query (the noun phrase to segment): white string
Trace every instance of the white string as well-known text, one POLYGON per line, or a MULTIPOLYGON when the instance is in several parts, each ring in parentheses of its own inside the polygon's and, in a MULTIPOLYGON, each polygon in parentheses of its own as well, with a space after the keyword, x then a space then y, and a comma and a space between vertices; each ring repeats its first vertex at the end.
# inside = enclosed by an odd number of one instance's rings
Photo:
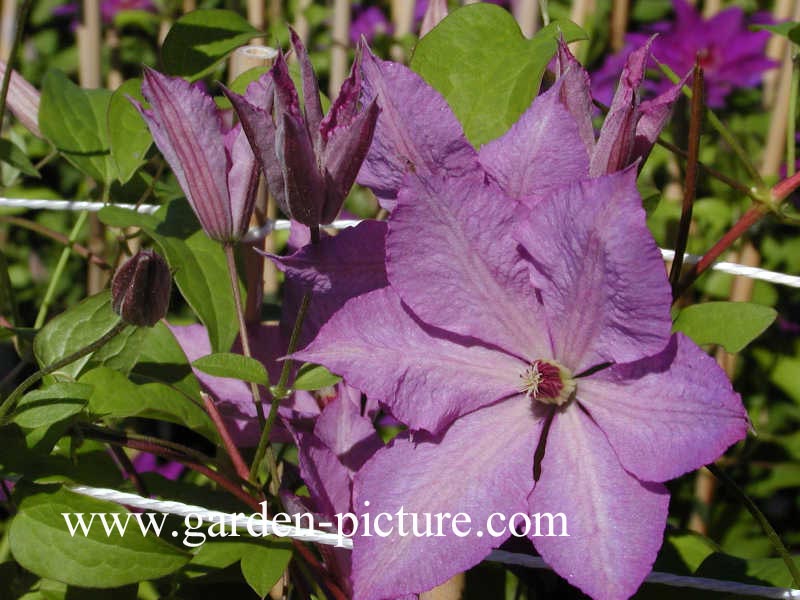
MULTIPOLYGON (((91 497, 145 510, 201 519, 206 522, 242 525, 242 517, 174 501, 167 501, 145 498, 135 494, 104 488, 96 488, 88 486, 76 485, 67 487, 70 491, 91 497)), ((669 586, 691 588, 767 598, 793 600, 800 600, 800 590, 753 585, 721 580, 677 575, 659 572, 651 572, 645 581, 669 586)), ((269 520, 257 519, 270 536, 277 526, 283 537, 288 537, 305 541, 352 549, 352 540, 333 533, 291 526, 269 520)), ((528 568, 552 570, 542 558, 499 550, 494 550, 488 555, 487 560, 504 564, 516 565, 528 568)))
MULTIPOLYGON (((0 207, 31 209, 85 211, 96 212, 108 205, 101 202, 94 202, 71 200, 26 199, 0 197, 0 207)), ((800 277, 778 272, 723 261, 714 263, 710 269, 730 274, 796 288, 800 288, 800 277)), ((267 223, 264 227, 252 229, 245 237, 245 241, 251 242, 262 239, 272 231, 282 231, 290 229, 291 223, 287 220, 281 219, 267 223)), ((154 205, 148 205, 114 204, 113 206, 128 209, 136 209, 139 213, 152 214, 161 207, 154 205)), ((340 229, 357 225, 361 221, 356 219, 336 220, 325 228, 340 229)), ((684 254, 684 263, 693 264, 699 261, 701 257, 697 255, 684 254)), ((672 260, 675 255, 674 250, 666 249, 660 249, 664 260, 672 260)))

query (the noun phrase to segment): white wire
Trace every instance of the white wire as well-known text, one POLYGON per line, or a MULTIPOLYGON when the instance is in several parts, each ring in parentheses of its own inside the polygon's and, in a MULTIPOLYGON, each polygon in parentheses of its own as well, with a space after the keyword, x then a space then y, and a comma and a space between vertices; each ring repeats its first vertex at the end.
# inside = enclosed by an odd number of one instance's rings
MULTIPOLYGON (((201 519, 206 522, 230 524, 234 522, 242 524, 241 518, 237 519, 230 514, 173 501, 167 501, 145 498, 135 494, 104 488, 96 488, 88 486, 75 485, 66 488, 73 492, 91 497, 145 510, 201 519)), ((682 587, 768 598, 792 600, 800 599, 800 590, 753 585, 721 580, 677 575, 652 571, 644 581, 676 587, 682 587)), ((268 520, 260 520, 268 535, 278 526, 285 537, 295 538, 304 541, 352 549, 352 539, 342 538, 336 534, 316 530, 294 527, 268 520)), ((551 569, 542 558, 494 549, 486 559, 490 561, 536 569, 551 569)))
MULTIPOLYGON (((0 207, 21 208, 33 210, 39 209, 52 210, 64 210, 97 212, 107 205, 100 202, 93 202, 70 200, 27 199, 0 197, 0 207)), ((778 272, 722 261, 712 265, 710 269, 730 274, 796 288, 800 288, 800 277, 778 272)), ((291 225, 289 220, 278 219, 260 228, 253 228, 245 237, 245 241, 255 241, 264 237, 271 231, 284 231, 289 229, 291 225)), ((114 204, 113 206, 129 209, 136 209, 139 213, 152 214, 161 207, 154 205, 148 205, 114 204)), ((335 221, 326 227, 334 229, 342 229, 359 224, 360 220, 347 219, 335 221)), ((666 249, 660 249, 664 260, 672 260, 675 255, 674 250, 666 249)), ((696 263, 701 257, 686 253, 683 260, 687 263, 696 263)))

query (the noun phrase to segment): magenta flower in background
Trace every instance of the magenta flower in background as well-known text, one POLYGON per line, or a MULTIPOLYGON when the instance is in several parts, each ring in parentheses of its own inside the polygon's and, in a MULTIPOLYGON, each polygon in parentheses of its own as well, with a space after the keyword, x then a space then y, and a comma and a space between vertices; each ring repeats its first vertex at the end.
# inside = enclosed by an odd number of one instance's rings
POLYGON ((260 79, 249 86, 245 97, 226 91, 236 111, 265 174, 269 189, 284 213, 291 218, 310 227, 332 222, 340 211, 370 145, 378 113, 376 103, 367 103, 360 109, 361 79, 358 55, 349 76, 345 81, 328 114, 323 117, 317 79, 305 49, 295 32, 291 31, 292 43, 300 64, 304 105, 302 113, 296 88, 290 77, 284 57, 280 53, 272 69, 260 79))
POLYGON ((240 124, 232 128, 226 125, 213 99, 200 87, 177 77, 170 77, 146 67, 141 91, 151 106, 148 110, 132 100, 147 123, 157 146, 168 162, 207 236, 221 242, 237 241, 247 232, 254 205, 258 181, 257 162, 240 124))
POLYGON ((374 39, 377 35, 391 35, 393 32, 393 26, 384 12, 377 6, 366 6, 353 3, 351 11, 351 22, 349 34, 350 40, 354 46, 358 44, 363 36, 367 43, 372 43, 374 39))
MULTIPOLYGON (((683 335, 670 336, 670 290, 657 246, 650 235, 635 184, 635 171, 630 171, 565 185, 542 198, 533 211, 508 197, 479 173, 460 177, 409 177, 397 198, 386 241, 388 286, 353 298, 324 325, 316 339, 296 357, 324 365, 380 403, 417 433, 401 436, 367 462, 354 481, 355 507, 361 512, 469 513, 473 523, 484 523, 491 513, 565 513, 571 537, 533 537, 532 541, 545 560, 567 580, 595 598, 628 598, 648 574, 662 541, 669 496, 661 483, 712 461, 747 432, 748 420, 739 398, 716 363, 683 335), (537 462, 533 458, 540 443, 545 455, 537 462)), ((503 538, 356 537, 353 558, 353 584, 356 598, 375 599, 427 590, 481 561, 503 538)))
POLYGON ((141 452, 135 456, 132 464, 138 473, 154 472, 170 480, 177 480, 181 475, 185 468, 181 463, 174 461, 169 461, 161 462, 157 456, 147 452, 141 452))
MULTIPOLYGON (((706 20, 685 0, 673 0, 674 20, 655 23, 638 32, 627 34, 626 47, 619 53, 610 56, 592 78, 592 94, 600 103, 609 104, 614 92, 614 83, 627 54, 644 43, 652 34, 658 33, 652 48, 653 56, 682 77, 691 71, 699 53, 706 87, 706 103, 713 108, 723 107, 727 96, 737 88, 754 87, 760 83, 763 73, 778 64, 765 56, 765 46, 770 36, 768 31, 749 31, 748 25, 760 22, 768 22, 769 18, 759 14, 754 15, 748 20, 740 7, 731 7, 706 20)), ((658 94, 666 92, 671 84, 663 75, 654 81, 649 80, 644 84, 648 90, 658 94)), ((652 61, 649 66, 657 67, 652 61)))
MULTIPOLYGON (((117 14, 123 11, 137 10, 155 13, 158 10, 151 0, 102 0, 100 7, 102 21, 107 25, 112 24, 117 14)), ((54 8, 52 14, 56 16, 77 18, 79 11, 78 3, 70 2, 61 5, 54 8)), ((78 21, 73 19, 71 26, 73 29, 77 27, 78 21)))

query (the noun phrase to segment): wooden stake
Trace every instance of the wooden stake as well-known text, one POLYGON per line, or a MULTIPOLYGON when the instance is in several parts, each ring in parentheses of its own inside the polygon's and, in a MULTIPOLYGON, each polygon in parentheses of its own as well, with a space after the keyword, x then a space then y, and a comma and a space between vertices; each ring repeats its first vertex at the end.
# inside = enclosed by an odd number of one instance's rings
MULTIPOLYGON (((245 322, 250 323, 257 323, 261 321, 261 310, 264 293, 275 294, 277 290, 277 271, 272 263, 252 249, 258 248, 270 252, 274 251, 272 236, 267 236, 263 241, 252 244, 251 248, 245 248, 243 254, 247 295, 245 309, 245 322)), ((265 46, 252 45, 239 48, 231 55, 229 74, 230 82, 248 70, 258 67, 271 67, 277 55, 277 49, 265 46)), ((268 190, 261 176, 256 197, 254 213, 251 219, 251 226, 262 227, 269 218, 275 218, 274 202, 268 195, 268 190)))
POLYGON ((624 45, 624 39, 628 24, 629 16, 629 0, 613 0, 611 12, 610 42, 612 48, 615 52, 621 50, 624 45))
MULTIPOLYGON (((400 40, 411 33, 413 25, 415 2, 414 0, 391 0, 391 17, 394 30, 394 36, 395 40, 400 40)), ((392 60, 398 62, 405 62, 407 59, 402 43, 397 41, 391 46, 390 53, 392 60)))
POLYGON ((350 3, 345 0, 334 0, 330 73, 328 95, 332 102, 338 94, 339 90, 347 75, 350 20, 350 3))
POLYGON ((512 4, 512 11, 517 21, 524 36, 530 38, 535 34, 538 29, 538 21, 539 7, 538 0, 517 0, 517 2, 512 4))
POLYGON ((0 13, 0 58, 7 64, 16 33, 17 11, 17 4, 16 0, 4 0, 2 3, 2 9, 0 13))

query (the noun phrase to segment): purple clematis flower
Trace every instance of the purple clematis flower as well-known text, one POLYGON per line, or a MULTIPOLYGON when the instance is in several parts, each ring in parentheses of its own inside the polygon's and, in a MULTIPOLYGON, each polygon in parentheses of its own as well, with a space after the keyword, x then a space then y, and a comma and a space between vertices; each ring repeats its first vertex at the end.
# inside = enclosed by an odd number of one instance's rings
MULTIPOLYGON (((706 20, 685 0, 673 0, 675 21, 654 23, 641 32, 630 33, 626 37, 626 47, 619 53, 610 56, 593 77, 592 92, 597 100, 606 104, 610 102, 614 92, 614 82, 625 57, 654 33, 659 33, 653 44, 653 55, 680 76, 691 72, 698 54, 703 68, 706 91, 705 101, 711 108, 724 107, 725 99, 735 88, 746 88, 758 85, 764 72, 778 64, 765 56, 765 46, 770 36, 768 31, 750 31, 743 10, 739 7, 731 7, 706 20)), ((671 85, 668 79, 662 77, 655 81, 647 81, 645 85, 652 93, 665 93, 671 85)), ((757 14, 750 19, 752 23, 768 21, 763 15, 757 14)))
POLYGON ((359 107, 361 80, 358 55, 350 73, 328 114, 323 117, 317 80, 305 48, 295 32, 291 31, 292 43, 300 65, 305 110, 301 113, 298 95, 283 55, 279 54, 272 69, 260 79, 249 86, 245 96, 226 92, 238 114, 244 129, 265 174, 269 189, 285 214, 310 228, 332 222, 336 217, 354 181, 371 142, 379 109, 374 102, 359 107))
POLYGON ((651 568, 661 543, 670 496, 662 483, 712 461, 746 433, 748 420, 740 399, 717 364, 683 334, 670 335, 670 290, 657 246, 648 231, 632 168, 612 175, 574 181, 542 195, 533 210, 509 197, 482 173, 408 175, 398 193, 385 242, 388 285, 353 297, 322 327, 316 339, 295 357, 324 365, 388 409, 411 428, 367 462, 354 479, 354 502, 357 513, 468 513, 474 528, 471 536, 418 537, 397 535, 356 537, 353 558, 354 597, 367 600, 421 592, 474 565, 509 536, 478 535, 492 513, 565 514, 569 536, 531 537, 535 547, 556 572, 594 598, 625 598, 633 594, 651 568))
POLYGON ((620 170, 647 157, 670 114, 681 87, 673 86, 659 98, 645 102, 639 102, 638 90, 644 75, 644 65, 649 52, 647 44, 632 54, 620 81, 619 91, 596 141, 591 119, 592 104, 587 73, 562 42, 557 59, 559 79, 548 91, 534 99, 530 107, 504 135, 476 151, 467 140, 460 124, 443 97, 416 74, 400 64, 381 60, 370 53, 365 54, 363 62, 364 81, 363 100, 374 98, 381 110, 376 126, 373 142, 358 176, 359 183, 372 189, 385 209, 392 211, 407 172, 413 171, 420 178, 436 173, 457 177, 481 170, 509 196, 533 202, 564 182, 589 175, 595 176, 620 170), (556 139, 559 148, 568 150, 551 151, 556 139))
POLYGON ((142 92, 152 108, 146 110, 136 101, 132 100, 147 123, 157 146, 167 160, 206 234, 213 239, 225 243, 238 240, 247 232, 254 205, 258 179, 258 170, 255 158, 241 126, 228 127, 213 100, 203 89, 180 78, 172 78, 145 67, 142 92))
MULTIPOLYGON (((362 413, 361 393, 346 385, 340 383, 326 395, 325 404, 320 413, 312 420, 290 420, 290 428, 298 448, 298 456, 301 475, 309 491, 310 499, 293 498, 299 504, 304 504, 304 511, 315 513, 328 522, 335 522, 335 515, 353 512, 352 485, 354 474, 384 444, 372 424, 375 413, 368 404, 362 413)), ((319 547, 328 569, 345 593, 352 596, 351 581, 351 551, 333 547, 319 547)))

